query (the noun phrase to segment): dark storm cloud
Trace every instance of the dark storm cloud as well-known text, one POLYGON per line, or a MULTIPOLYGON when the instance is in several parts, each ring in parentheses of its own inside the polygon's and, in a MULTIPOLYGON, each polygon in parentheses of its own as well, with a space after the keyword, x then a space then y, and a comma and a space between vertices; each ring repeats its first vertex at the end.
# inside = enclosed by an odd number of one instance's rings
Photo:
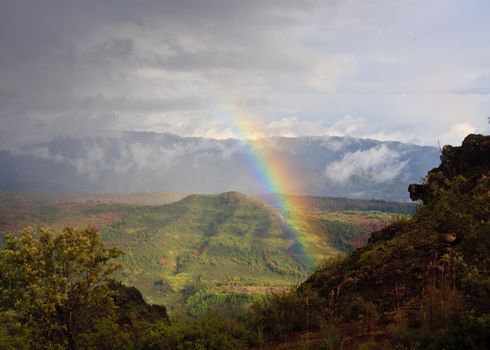
MULTIPOLYGON (((328 133, 336 122, 352 114, 352 120, 364 119, 371 125, 388 125, 392 129, 408 121, 418 125, 421 139, 432 138, 434 133, 428 131, 440 126, 442 116, 448 120, 448 129, 467 130, 477 124, 478 114, 490 104, 483 96, 488 89, 487 82, 474 77, 488 74, 488 54, 484 49, 486 21, 485 11, 476 11, 469 4, 463 8, 455 2, 435 1, 423 6, 420 1, 250 0, 82 0, 3 0, 0 5, 0 147, 66 134, 99 133, 103 130, 124 130, 131 129, 175 132, 184 135, 219 137, 231 137, 218 103, 240 101, 260 117, 265 134, 278 130, 288 135, 320 125, 315 134, 328 133), (431 98, 420 94, 453 94, 459 97, 431 98), (479 24, 478 34, 467 23, 479 24), (426 125, 427 115, 434 115, 430 126, 426 125), (456 38, 464 47, 455 46, 451 38, 456 38), (406 106, 420 106, 419 113, 406 106), (444 16, 440 15, 441 6, 445 6, 444 16), (477 72, 466 72, 472 66, 477 72), (474 91, 482 96, 477 100, 474 91)), ((385 129, 377 129, 370 135, 351 135, 368 136, 386 133, 385 129)), ((400 139, 412 139, 399 133, 400 139)))
MULTIPOLYGON (((99 122, 107 126, 103 116, 115 113, 141 113, 196 109, 206 105, 202 97, 197 98, 193 87, 200 74, 214 69, 276 69, 281 65, 266 50, 262 53, 258 50, 263 43, 258 39, 264 27, 287 23, 294 24, 294 18, 313 7, 322 6, 320 1, 302 1, 300 6, 297 1, 231 1, 227 0, 193 1, 180 0, 176 1, 16 1, 2 1, 0 16, 0 119, 10 119, 9 123, 2 123, 2 134, 8 133, 4 140, 25 128, 56 123, 52 129, 59 133, 60 125, 68 129, 78 129, 80 124, 72 121, 85 118, 97 129, 99 122), (137 72, 146 69, 158 69, 169 73, 155 85, 141 78, 137 72), (172 76, 173 71, 194 72, 197 76, 172 76), (250 50, 258 51, 252 57, 250 50)), ((49 133, 49 127, 42 130, 49 133)))

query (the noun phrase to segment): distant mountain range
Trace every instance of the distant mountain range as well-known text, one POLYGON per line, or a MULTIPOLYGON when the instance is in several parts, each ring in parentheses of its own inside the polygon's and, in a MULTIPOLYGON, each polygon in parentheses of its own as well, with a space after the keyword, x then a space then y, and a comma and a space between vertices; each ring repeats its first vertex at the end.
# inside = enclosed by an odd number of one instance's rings
POLYGON ((143 132, 126 132, 105 137, 83 138, 59 138, 48 142, 25 145, 14 150, 0 150, 0 190, 16 191, 69 192, 155 192, 168 191, 186 193, 218 193, 228 191, 237 191, 254 195, 266 194, 271 191, 256 174, 253 154, 257 152, 265 155, 264 159, 279 159, 295 177, 302 186, 295 189, 293 194, 393 200, 408 200, 407 184, 419 181, 427 172, 438 163, 440 151, 436 148, 403 143, 341 137, 299 137, 295 138, 277 137, 264 138, 253 142, 253 150, 249 142, 234 139, 220 140, 200 138, 181 137, 174 135, 143 132))

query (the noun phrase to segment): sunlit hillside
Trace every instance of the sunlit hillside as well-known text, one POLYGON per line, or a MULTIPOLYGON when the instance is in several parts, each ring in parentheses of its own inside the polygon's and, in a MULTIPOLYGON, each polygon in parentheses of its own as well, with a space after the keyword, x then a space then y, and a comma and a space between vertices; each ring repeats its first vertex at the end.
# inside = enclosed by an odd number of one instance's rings
POLYGON ((100 195, 80 195, 2 194, 0 228, 3 232, 20 230, 24 226, 44 226, 60 229, 67 225, 99 227, 103 238, 111 245, 121 248, 125 253, 120 259, 124 267, 118 276, 125 284, 135 286, 142 291, 147 300, 171 306, 184 302, 194 294, 205 291, 236 294, 250 294, 284 290, 302 281, 323 258, 346 252, 364 244, 371 231, 379 229, 397 218, 413 211, 414 207, 408 204, 374 201, 299 197, 311 207, 298 213, 284 213, 257 200, 231 191, 220 195, 192 195, 168 205, 149 205, 178 199, 179 195, 170 194, 100 195), (143 201, 144 205, 134 205, 143 201))

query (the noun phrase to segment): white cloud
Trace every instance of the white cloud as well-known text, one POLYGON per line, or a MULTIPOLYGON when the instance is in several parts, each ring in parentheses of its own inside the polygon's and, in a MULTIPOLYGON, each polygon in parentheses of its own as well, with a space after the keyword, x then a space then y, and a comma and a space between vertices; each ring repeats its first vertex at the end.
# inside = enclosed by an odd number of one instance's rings
POLYGON ((469 123, 459 123, 451 126, 451 128, 445 133, 441 136, 440 141, 444 146, 444 144, 457 145, 461 144, 462 140, 469 134, 477 132, 477 128, 469 123))
MULTIPOLYGON (((40 158, 75 167, 79 174, 86 175, 92 180, 96 180, 100 174, 106 171, 114 171, 118 174, 127 174, 133 171, 150 171, 155 174, 163 174, 189 155, 195 162, 206 163, 208 159, 221 160, 230 160, 240 147, 233 147, 218 141, 203 139, 178 139, 173 142, 169 142, 160 134, 152 141, 151 135, 142 142, 129 138, 123 134, 108 137, 93 139, 80 139, 75 154, 65 153, 64 147, 56 148, 50 148, 41 144, 14 150, 16 154, 25 155, 32 155, 40 158), (111 153, 116 149, 118 153, 111 153)), ((75 143, 76 140, 70 139, 66 144, 75 143)), ((61 143, 66 141, 60 140, 61 143)))
POLYGON ((361 117, 352 117, 350 114, 338 119, 329 127, 326 122, 319 120, 303 120, 298 117, 286 117, 275 120, 269 123, 262 128, 263 132, 263 136, 286 136, 290 137, 305 136, 328 136, 351 137, 375 139, 383 141, 390 141, 397 140, 407 142, 417 142, 416 136, 410 134, 397 131, 383 131, 383 125, 368 124, 365 118, 361 117))
POLYGON ((366 150, 362 150, 346 154, 338 161, 333 162, 327 165, 324 172, 326 179, 338 184, 343 185, 351 181, 352 177, 360 177, 376 183, 390 182, 400 176, 402 171, 408 163, 408 160, 403 160, 402 155, 395 151, 390 149, 385 145, 366 150))
POLYGON ((415 135, 401 131, 395 130, 397 131, 389 130, 385 125, 381 125, 373 123, 368 123, 365 118, 361 117, 356 118, 349 115, 347 115, 342 118, 338 119, 332 126, 325 131, 326 135, 338 136, 357 137, 359 138, 374 139, 382 141, 399 141, 413 143, 418 143, 415 135))
POLYGON ((265 136, 281 136, 294 137, 306 135, 314 136, 321 135, 325 135, 325 127, 323 122, 319 121, 303 121, 296 117, 286 117, 273 121, 267 124, 264 129, 265 136))

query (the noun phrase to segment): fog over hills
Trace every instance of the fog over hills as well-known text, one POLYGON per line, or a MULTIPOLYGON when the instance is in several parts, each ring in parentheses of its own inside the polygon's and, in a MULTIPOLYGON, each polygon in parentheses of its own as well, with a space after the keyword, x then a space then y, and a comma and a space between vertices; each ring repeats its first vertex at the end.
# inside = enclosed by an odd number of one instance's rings
MULTIPOLYGON (((262 179, 257 176, 255 160, 249 142, 233 139, 219 140, 143 132, 126 132, 103 137, 81 137, 59 138, 46 142, 24 145, 16 150, 0 150, 0 190, 17 191, 92 192, 113 192, 117 193, 166 191, 190 193, 218 193, 228 191, 237 191, 256 195, 271 192, 262 179)), ((382 142, 373 140, 342 137, 316 136, 294 138, 272 137, 256 140, 253 147, 266 155, 265 159, 281 159, 301 185, 295 194, 398 200, 408 200, 407 185, 419 181, 439 160, 439 149, 397 142, 382 142)))

